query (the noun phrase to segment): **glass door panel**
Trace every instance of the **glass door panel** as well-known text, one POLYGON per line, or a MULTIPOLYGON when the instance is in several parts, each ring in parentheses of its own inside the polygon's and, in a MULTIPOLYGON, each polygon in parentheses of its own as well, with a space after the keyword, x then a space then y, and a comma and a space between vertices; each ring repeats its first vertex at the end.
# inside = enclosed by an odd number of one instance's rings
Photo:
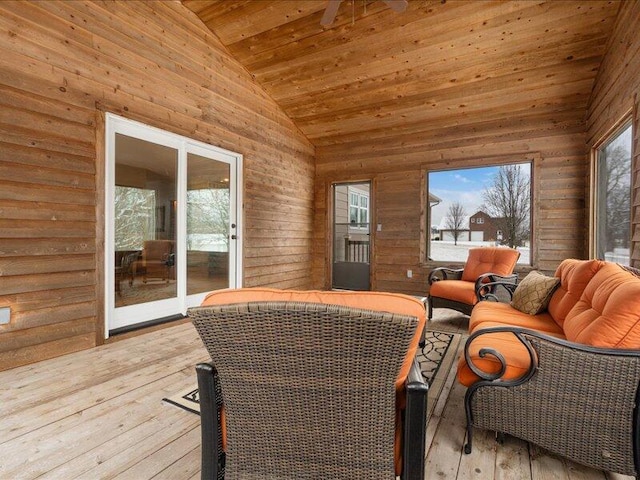
POLYGON ((230 287, 230 230, 231 194, 230 183, 231 173, 229 164, 189 152, 187 156, 187 296, 230 287))
POLYGON ((175 270, 176 236, 175 214, 178 150, 117 133, 115 137, 114 245, 114 275, 115 281, 114 302, 116 308, 175 298, 177 294, 175 270))

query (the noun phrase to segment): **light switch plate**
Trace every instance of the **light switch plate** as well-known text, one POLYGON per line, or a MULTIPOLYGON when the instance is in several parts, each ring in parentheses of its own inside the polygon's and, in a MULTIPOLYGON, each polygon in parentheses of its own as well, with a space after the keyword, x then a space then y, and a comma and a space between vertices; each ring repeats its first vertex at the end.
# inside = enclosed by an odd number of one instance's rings
POLYGON ((10 307, 0 307, 0 325, 6 324, 10 323, 10 307))

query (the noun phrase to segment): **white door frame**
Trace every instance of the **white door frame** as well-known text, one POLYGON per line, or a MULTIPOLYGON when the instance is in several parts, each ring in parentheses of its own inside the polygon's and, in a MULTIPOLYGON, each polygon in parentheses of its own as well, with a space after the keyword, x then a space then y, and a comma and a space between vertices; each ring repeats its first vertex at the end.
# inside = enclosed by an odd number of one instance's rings
POLYGON ((105 338, 109 338, 109 331, 121 327, 179 314, 185 315, 188 307, 200 304, 206 293, 186 296, 186 232, 187 190, 186 186, 187 172, 187 154, 191 153, 229 164, 230 168, 230 201, 229 232, 237 238, 229 243, 229 287, 234 288, 242 287, 242 163, 243 159, 242 155, 112 114, 106 112, 105 139, 106 152, 105 159, 105 255, 104 276, 105 334, 105 338), (176 149, 178 153, 177 188, 176 194, 178 207, 176 229, 176 263, 177 297, 143 304, 115 308, 115 280, 114 276, 115 254, 114 212, 115 189, 115 137, 117 133, 176 149))

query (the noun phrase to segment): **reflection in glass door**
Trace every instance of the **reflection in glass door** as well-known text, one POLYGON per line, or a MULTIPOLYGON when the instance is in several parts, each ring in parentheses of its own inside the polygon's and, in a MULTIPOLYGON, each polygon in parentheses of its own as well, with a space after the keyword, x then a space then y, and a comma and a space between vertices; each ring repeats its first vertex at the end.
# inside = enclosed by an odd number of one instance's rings
POLYGON ((177 296, 175 269, 176 237, 175 214, 178 150, 117 133, 115 139, 114 262, 115 289, 114 300, 116 308, 173 298, 177 296))
POLYGON ((105 313, 107 336, 138 325, 184 315, 188 307, 200 304, 205 295, 212 290, 241 286, 240 271, 240 213, 236 207, 240 194, 238 186, 241 156, 218 148, 115 116, 107 113, 105 188, 105 313))
POLYGON ((230 265, 230 244, 235 238, 235 223, 230 222, 231 210, 230 164, 189 152, 187 156, 187 296, 229 287, 230 265), (233 229, 234 233, 229 232, 233 229))

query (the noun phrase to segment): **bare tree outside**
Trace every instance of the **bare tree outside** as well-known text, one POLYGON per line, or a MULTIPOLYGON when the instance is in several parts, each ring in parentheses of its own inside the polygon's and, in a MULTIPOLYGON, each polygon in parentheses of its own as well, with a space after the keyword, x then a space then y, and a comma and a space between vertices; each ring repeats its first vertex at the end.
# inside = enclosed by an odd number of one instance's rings
POLYGON ((504 241, 511 248, 525 245, 530 237, 530 221, 531 187, 530 176, 523 168, 523 164, 514 164, 500 167, 493 178, 493 182, 482 194, 484 203, 483 210, 494 218, 495 223, 502 233, 504 241))
POLYGON ((188 227, 188 249, 199 249, 202 242, 221 244, 221 251, 228 251, 229 233, 229 216, 230 198, 228 189, 200 189, 188 191, 187 223, 188 227))
POLYGON ((631 164, 631 128, 630 126, 613 140, 598 151, 597 190, 598 194, 597 207, 597 232, 596 245, 598 258, 610 260, 628 264, 628 258, 618 258, 624 251, 628 253, 630 246, 631 164))
POLYGON ((115 191, 115 233, 114 237, 116 250, 142 250, 143 242, 155 238, 155 190, 128 187, 116 186, 115 191))
POLYGON ((466 213, 463 205, 459 202, 454 202, 449 206, 446 223, 447 229, 451 231, 454 238, 454 245, 457 245, 458 240, 462 233, 468 226, 465 225, 466 213))

